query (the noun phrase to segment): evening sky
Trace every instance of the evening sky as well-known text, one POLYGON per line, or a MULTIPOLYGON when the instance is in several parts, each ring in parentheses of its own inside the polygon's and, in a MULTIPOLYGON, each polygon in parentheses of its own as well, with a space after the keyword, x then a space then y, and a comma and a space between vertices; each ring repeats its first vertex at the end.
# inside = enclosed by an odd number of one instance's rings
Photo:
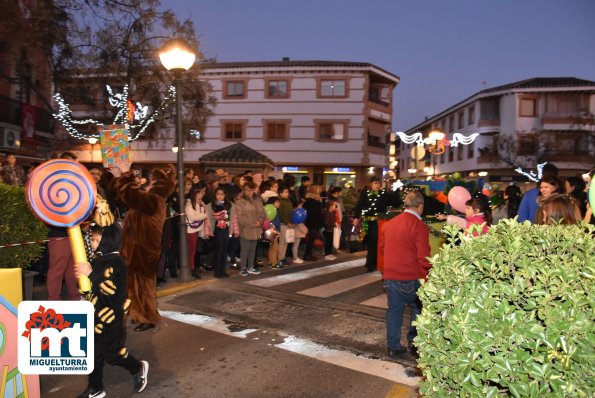
POLYGON ((173 9, 180 19, 191 18, 194 22, 204 55, 222 62, 281 60, 284 56, 294 60, 322 60, 368 62, 399 76, 401 80, 395 91, 394 130, 405 130, 423 121, 426 116, 431 116, 483 89, 535 77, 576 77, 595 81, 595 0, 374 0, 362 1, 340 0, 187 0, 162 0, 162 6, 173 9))

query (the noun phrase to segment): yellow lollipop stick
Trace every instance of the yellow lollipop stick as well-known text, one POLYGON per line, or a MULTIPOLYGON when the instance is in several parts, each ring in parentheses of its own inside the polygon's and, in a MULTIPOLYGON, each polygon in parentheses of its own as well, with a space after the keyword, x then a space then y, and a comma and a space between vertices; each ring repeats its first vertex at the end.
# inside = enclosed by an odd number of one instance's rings
MULTIPOLYGON (((71 227, 67 229, 75 264, 76 263, 87 262, 87 258, 84 243, 84 241, 80 227, 76 226, 77 227, 71 227)), ((91 283, 90 279, 86 275, 81 275, 78 280, 79 289, 82 293, 86 293, 91 291, 91 283)))

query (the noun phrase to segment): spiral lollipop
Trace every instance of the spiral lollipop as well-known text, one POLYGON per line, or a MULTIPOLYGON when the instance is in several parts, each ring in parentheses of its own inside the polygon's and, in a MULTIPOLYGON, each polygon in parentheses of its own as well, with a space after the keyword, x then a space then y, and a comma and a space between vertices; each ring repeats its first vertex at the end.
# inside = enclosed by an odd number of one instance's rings
MULTIPOLYGON (((27 184, 27 193, 29 204, 36 216, 46 223, 55 226, 68 228, 68 233, 75 262, 87 262, 82 234, 79 225, 90 215, 94 208, 96 195, 96 185, 88 170, 81 164, 73 160, 61 159, 54 159, 46 162, 35 168, 27 184)), ((79 281, 79 287, 82 292, 90 292, 90 280, 86 277, 81 277, 79 281)))

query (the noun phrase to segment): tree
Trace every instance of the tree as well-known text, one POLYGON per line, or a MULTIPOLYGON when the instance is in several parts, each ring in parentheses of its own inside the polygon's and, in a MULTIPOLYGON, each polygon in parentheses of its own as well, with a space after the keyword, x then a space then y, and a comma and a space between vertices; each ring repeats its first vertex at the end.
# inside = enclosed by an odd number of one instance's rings
MULTIPOLYGON (((22 52, 34 48, 43 52, 55 91, 67 90, 73 86, 78 87, 91 76, 115 87, 128 85, 132 98, 157 107, 173 79, 159 63, 157 53, 165 40, 175 37, 185 40, 197 51, 197 59, 201 58, 198 40, 191 20, 179 21, 171 9, 162 10, 160 0, 40 0, 27 18, 21 6, 22 2, 6 1, 6 12, 0 14, 0 42, 5 43, 19 43, 12 47, 10 55, 15 58, 22 52)), ((202 130, 215 102, 206 85, 199 80, 200 68, 197 64, 183 75, 184 120, 186 125, 202 130)), ((39 90, 49 111, 54 109, 51 99, 39 90)))

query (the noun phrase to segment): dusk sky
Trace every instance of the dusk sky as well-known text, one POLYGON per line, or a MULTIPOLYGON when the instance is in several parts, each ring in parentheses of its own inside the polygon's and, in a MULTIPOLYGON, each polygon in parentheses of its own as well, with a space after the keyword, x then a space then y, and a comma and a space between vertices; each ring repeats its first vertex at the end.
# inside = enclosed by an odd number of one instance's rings
POLYGON ((163 7, 172 8, 181 20, 189 17, 194 21, 203 53, 220 61, 271 61, 288 57, 293 60, 324 60, 368 62, 399 76, 401 80, 395 91, 395 112, 393 128, 399 131, 408 129, 448 107, 483 89, 533 77, 576 77, 595 81, 595 0, 408 0, 375 0, 361 1, 339 0, 264 1, 260 0, 162 0, 163 7))

